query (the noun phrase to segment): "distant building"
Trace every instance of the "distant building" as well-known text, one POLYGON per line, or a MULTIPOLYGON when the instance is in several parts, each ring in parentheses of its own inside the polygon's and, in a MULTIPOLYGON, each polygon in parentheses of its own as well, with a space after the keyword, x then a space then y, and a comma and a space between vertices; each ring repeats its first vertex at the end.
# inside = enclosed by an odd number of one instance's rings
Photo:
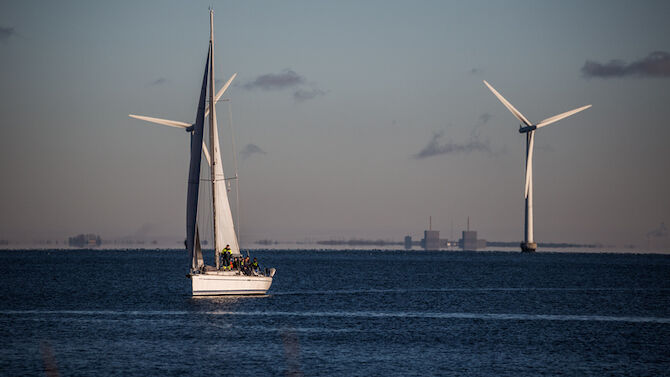
POLYGON ((406 236, 404 239, 404 248, 407 250, 411 250, 413 245, 412 242, 412 237, 410 236, 406 236))
MULTIPOLYGON (((468 217, 467 230, 462 232, 462 237, 459 241, 440 238, 440 232, 436 230, 432 230, 432 217, 429 217, 429 229, 424 231, 424 236, 420 243, 420 247, 426 250, 433 250, 448 249, 454 247, 459 247, 465 250, 473 250, 482 249, 487 247, 487 241, 483 239, 477 239, 477 232, 470 230, 469 218, 468 217)), ((405 236, 405 248, 409 250, 414 244, 410 236, 405 236)))
POLYGON ((73 237, 69 237, 68 242, 69 246, 80 247, 89 247, 100 246, 102 242, 99 235, 91 234, 80 234, 73 237))
POLYGON ((467 226, 467 230, 462 231, 462 237, 459 242, 459 246, 464 250, 469 251, 474 251, 474 250, 486 248, 487 244, 486 240, 482 239, 477 239, 477 232, 470 229, 470 220, 468 216, 467 226))
POLYGON ((277 241, 272 240, 268 239, 262 239, 255 242, 258 243, 256 244, 267 246, 279 244, 279 242, 277 241))
POLYGON ((483 239, 477 239, 477 231, 472 231, 468 230, 462 232, 462 239, 459 241, 459 245, 463 250, 472 251, 479 249, 487 248, 487 242, 483 239))
POLYGON ((477 248, 477 232, 468 230, 462 232, 462 238, 461 247, 465 250, 476 250, 477 248))
POLYGON ((424 230, 424 235, 423 246, 425 250, 439 250, 440 246, 439 231, 430 230, 426 230, 425 232, 424 230))

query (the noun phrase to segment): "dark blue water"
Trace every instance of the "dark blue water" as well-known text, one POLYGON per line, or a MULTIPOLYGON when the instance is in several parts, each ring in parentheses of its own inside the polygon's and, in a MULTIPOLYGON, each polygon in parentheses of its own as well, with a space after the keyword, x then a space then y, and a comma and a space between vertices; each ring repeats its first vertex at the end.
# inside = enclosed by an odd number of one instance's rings
POLYGON ((670 255, 468 253, 378 252, 257 251, 260 261, 279 269, 267 297, 219 298, 191 298, 187 273, 188 257, 181 251, 97 251, 0 251, 0 375, 43 375, 46 367, 65 375, 179 376, 184 375, 303 375, 308 376, 385 375, 522 376, 555 375, 670 375, 670 255))

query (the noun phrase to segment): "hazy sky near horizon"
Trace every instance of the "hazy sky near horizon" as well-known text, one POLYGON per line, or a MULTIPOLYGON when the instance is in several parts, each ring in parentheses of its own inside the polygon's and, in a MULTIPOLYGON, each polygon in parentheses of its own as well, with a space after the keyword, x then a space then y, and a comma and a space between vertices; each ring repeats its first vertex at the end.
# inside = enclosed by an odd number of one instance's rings
MULTIPOLYGON (((178 129, 150 125, 127 117, 129 113, 193 122, 209 33, 207 9, 211 2, 215 10, 215 76, 222 81, 237 71, 238 77, 229 91, 240 159, 241 236, 243 246, 259 239, 296 240, 358 237, 401 240, 407 234, 419 238, 430 217, 444 239, 460 233, 470 215, 472 226, 487 240, 520 241, 523 236, 524 137, 518 133, 518 122, 481 82, 487 80, 533 122, 590 103, 594 107, 537 132, 534 166, 535 232, 537 242, 640 243, 649 231, 670 220, 670 26, 668 1, 234 1, 112 1, 3 1, 0 6, 0 238, 17 239, 61 238, 84 232, 100 233, 106 239, 138 234, 153 238, 184 238, 189 135, 178 129)), ((226 103, 217 107, 224 146, 229 145, 226 103)))

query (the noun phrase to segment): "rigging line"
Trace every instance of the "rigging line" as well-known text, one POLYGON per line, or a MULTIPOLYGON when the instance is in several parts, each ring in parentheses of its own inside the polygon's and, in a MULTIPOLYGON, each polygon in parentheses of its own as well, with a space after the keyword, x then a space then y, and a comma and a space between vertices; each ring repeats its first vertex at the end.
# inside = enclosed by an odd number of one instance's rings
POLYGON ((239 193, 239 178, 237 160, 237 154, 236 149, 233 122, 231 102, 233 101, 227 100, 228 107, 229 123, 231 133, 232 145, 234 172, 235 176, 234 177, 236 183, 236 187, 235 191, 236 195, 236 220, 234 228, 238 229, 237 230, 237 234, 238 244, 240 243, 240 237, 241 233, 240 228, 240 216, 239 193))

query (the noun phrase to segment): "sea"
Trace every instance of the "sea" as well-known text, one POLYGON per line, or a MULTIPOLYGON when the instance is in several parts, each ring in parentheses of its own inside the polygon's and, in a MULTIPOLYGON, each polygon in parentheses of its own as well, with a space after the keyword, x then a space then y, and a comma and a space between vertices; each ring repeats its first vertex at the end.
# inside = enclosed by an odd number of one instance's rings
POLYGON ((188 256, 181 250, 4 250, 0 252, 0 375, 9 376, 513 376, 670 376, 670 255, 607 253, 432 252, 391 250, 252 250, 262 265, 278 269, 268 295, 257 297, 191 297, 187 275, 188 256))

